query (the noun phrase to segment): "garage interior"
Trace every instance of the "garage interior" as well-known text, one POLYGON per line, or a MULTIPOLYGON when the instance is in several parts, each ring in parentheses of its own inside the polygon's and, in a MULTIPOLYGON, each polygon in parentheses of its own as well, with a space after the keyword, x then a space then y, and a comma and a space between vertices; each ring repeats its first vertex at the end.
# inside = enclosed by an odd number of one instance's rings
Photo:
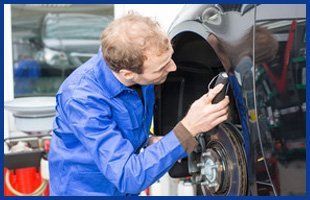
POLYGON ((163 84, 155 86, 155 102, 152 126, 150 132, 156 136, 164 136, 172 130, 178 122, 184 118, 192 103, 211 89, 220 73, 227 73, 229 84, 225 85, 226 93, 230 98, 229 113, 229 120, 214 129, 195 138, 199 144, 192 154, 178 161, 168 172, 152 185, 140 193, 140 196, 186 196, 259 195, 270 196, 293 195, 306 195, 306 85, 308 81, 306 73, 306 17, 304 4, 293 5, 285 4, 274 5, 264 4, 212 4, 198 5, 171 4, 167 5, 91 4, 6 4, 5 8, 5 33, 4 46, 8 49, 4 54, 4 183, 4 196, 49 196, 48 156, 55 114, 55 95, 63 81, 79 66, 98 52, 100 32, 112 21, 132 10, 157 20, 170 37, 174 52, 172 58, 178 69, 171 73, 163 84), (249 46, 251 53, 241 57, 231 68, 227 68, 221 54, 209 40, 211 35, 234 46, 236 52, 243 52, 238 48, 239 42, 251 27, 262 27, 271 32, 279 47, 274 59, 263 63, 257 63, 258 50, 251 48, 259 46, 255 33, 251 38, 249 46), (211 166, 197 167, 212 162, 211 166))

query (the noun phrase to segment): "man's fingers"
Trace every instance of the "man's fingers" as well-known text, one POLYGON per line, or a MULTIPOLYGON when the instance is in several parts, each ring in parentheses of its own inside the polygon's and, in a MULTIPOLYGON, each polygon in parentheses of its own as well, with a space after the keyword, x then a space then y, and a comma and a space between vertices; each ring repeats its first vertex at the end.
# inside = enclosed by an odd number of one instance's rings
POLYGON ((222 115, 222 116, 217 118, 212 122, 212 126, 216 126, 221 123, 225 121, 226 119, 227 121, 228 115, 229 114, 224 114, 226 115, 222 115))
POLYGON ((226 97, 218 103, 213 105, 217 108, 214 109, 217 111, 219 111, 223 109, 228 106, 229 102, 229 97, 228 96, 224 96, 226 97))
POLYGON ((217 86, 212 89, 210 89, 205 99, 206 103, 211 103, 212 101, 219 92, 223 89, 224 85, 222 84, 218 84, 217 86))
POLYGON ((213 113, 212 116, 213 119, 216 119, 228 113, 228 107, 225 108, 219 111, 213 113))
POLYGON ((207 92, 206 94, 205 94, 200 98, 203 102, 207 102, 208 94, 207 92))

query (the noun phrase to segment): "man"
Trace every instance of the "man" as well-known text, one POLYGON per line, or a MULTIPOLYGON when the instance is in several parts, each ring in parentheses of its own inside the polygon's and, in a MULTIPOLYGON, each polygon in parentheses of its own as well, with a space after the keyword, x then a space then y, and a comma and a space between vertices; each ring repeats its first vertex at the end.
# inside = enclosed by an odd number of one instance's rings
POLYGON ((176 66, 172 59, 173 49, 167 36, 159 27, 157 23, 146 17, 134 14, 130 14, 112 22, 103 32, 101 38, 101 48, 97 54, 76 70, 65 80, 56 96, 57 104, 56 109, 57 113, 54 123, 54 131, 49 158, 51 195, 125 195, 138 194, 157 180, 169 170, 176 161, 187 156, 197 145, 195 138, 197 134, 207 131, 227 119, 227 106, 229 102, 228 98, 217 104, 211 104, 212 99, 222 89, 221 85, 194 102, 184 119, 180 122, 158 142, 152 144, 140 151, 147 143, 153 113, 154 99, 154 84, 161 84, 166 80, 168 73, 176 70, 176 66))

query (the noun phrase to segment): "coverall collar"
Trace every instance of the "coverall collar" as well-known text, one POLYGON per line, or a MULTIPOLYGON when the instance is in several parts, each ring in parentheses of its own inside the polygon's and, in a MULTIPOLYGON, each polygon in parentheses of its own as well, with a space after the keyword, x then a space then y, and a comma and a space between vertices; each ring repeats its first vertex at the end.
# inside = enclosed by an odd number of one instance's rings
POLYGON ((99 63, 96 67, 96 71, 97 77, 100 83, 104 85, 103 87, 107 89, 109 93, 109 97, 111 98, 114 98, 125 90, 131 90, 119 81, 112 72, 112 71, 105 60, 102 54, 101 47, 100 48, 97 55, 99 60, 98 64, 99 63))

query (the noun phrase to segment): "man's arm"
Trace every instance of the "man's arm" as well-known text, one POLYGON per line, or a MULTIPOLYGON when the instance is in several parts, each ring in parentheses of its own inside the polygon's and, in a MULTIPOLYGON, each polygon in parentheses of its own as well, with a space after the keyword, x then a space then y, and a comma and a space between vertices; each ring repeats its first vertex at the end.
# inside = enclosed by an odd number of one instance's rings
POLYGON ((87 101, 72 99, 65 104, 66 118, 71 124, 73 131, 76 136, 90 153, 103 175, 122 193, 126 193, 135 194, 140 192, 149 186, 167 172, 176 161, 181 158, 186 156, 186 150, 189 151, 194 147, 189 146, 187 140, 193 139, 189 133, 184 132, 185 128, 179 123, 175 129, 170 132, 158 142, 148 147, 139 154, 134 154, 134 149, 130 141, 123 137, 115 122, 111 119, 111 115, 109 107, 103 103, 98 108, 97 104, 88 99, 87 101), (180 135, 175 135, 177 131, 180 135))
POLYGON ((186 151, 189 153, 194 149, 195 145, 194 137, 199 134, 210 130, 217 125, 227 119, 228 104, 229 102, 228 97, 216 104, 212 104, 212 101, 216 95, 223 87, 223 85, 218 85, 192 104, 186 116, 177 124, 175 128, 171 131, 158 142, 148 147, 141 154, 134 154, 134 149, 130 141, 124 138, 117 126, 116 122, 111 119, 111 112, 109 106, 102 100, 87 97, 87 100, 79 99, 72 99, 67 101, 64 106, 67 122, 71 124, 72 131, 90 153, 102 173, 120 192, 134 194, 138 193, 160 178, 163 174, 167 172, 176 161, 181 158, 186 156, 186 151))

